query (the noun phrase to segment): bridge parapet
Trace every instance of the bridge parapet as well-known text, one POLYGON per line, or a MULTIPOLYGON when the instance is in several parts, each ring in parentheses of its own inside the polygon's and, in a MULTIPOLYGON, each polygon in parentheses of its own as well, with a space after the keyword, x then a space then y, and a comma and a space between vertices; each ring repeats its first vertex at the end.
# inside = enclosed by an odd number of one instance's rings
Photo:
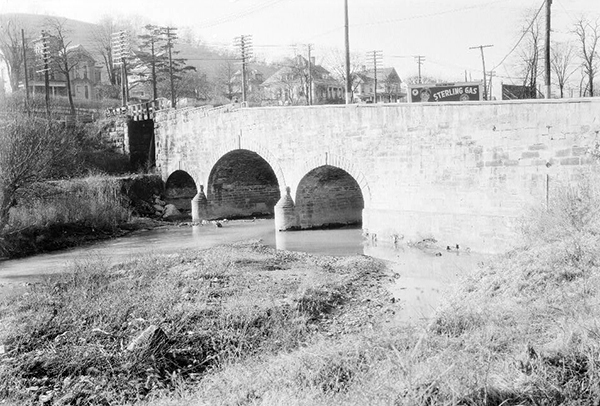
MULTIPOLYGON (((356 180, 364 198, 363 227, 381 243, 403 236, 408 242, 432 237, 445 245, 467 247, 480 251, 501 251, 514 243, 519 220, 529 207, 550 202, 559 184, 571 182, 581 171, 598 164, 594 153, 600 132, 600 99, 589 99, 444 103, 376 105, 238 108, 232 105, 215 109, 169 110, 158 114, 155 123, 157 166, 165 179, 176 170, 186 170, 199 185, 205 185, 209 201, 214 187, 209 180, 216 162, 231 151, 244 150, 255 152, 274 169, 282 196, 286 197, 289 186, 291 201, 297 201, 303 181, 311 171, 318 169, 316 179, 328 180, 343 188, 336 171, 319 171, 326 166, 342 169, 356 180)), ((240 161, 232 158, 229 172, 244 171, 234 165, 240 161)), ((333 205, 331 211, 341 210, 333 205)))
POLYGON ((114 108, 109 108, 105 110, 105 117, 122 116, 129 116, 135 121, 140 121, 154 119, 157 111, 170 108, 170 101, 164 98, 161 98, 147 102, 135 104, 114 108))

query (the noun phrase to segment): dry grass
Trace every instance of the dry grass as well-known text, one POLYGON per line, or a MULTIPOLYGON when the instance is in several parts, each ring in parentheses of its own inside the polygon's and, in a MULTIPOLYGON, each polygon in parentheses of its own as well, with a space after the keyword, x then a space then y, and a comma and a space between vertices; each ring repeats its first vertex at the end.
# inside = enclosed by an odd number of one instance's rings
POLYGON ((42 228, 55 224, 63 224, 74 223, 104 229, 111 229, 129 219, 130 214, 123 196, 117 179, 104 176, 89 176, 85 178, 35 184, 19 196, 19 205, 11 210, 9 226, 13 229, 42 228))
POLYGON ((385 299, 381 264, 364 257, 319 259, 304 255, 270 251, 257 245, 220 248, 214 251, 142 259, 115 269, 73 273, 64 281, 39 287, 37 293, 12 303, 1 315, 11 334, 1 338, 17 348, 10 362, 3 362, 4 392, 29 400, 52 387, 42 377, 50 375, 58 395, 75 391, 63 382, 66 376, 93 381, 104 397, 95 399, 81 382, 76 389, 89 401, 108 404, 135 402, 145 405, 407 405, 597 405, 600 398, 600 324, 597 317, 600 303, 599 194, 596 183, 583 181, 556 194, 550 209, 540 210, 524 230, 525 245, 492 260, 487 266, 469 277, 426 324, 400 325, 393 323, 394 306, 385 299), (119 348, 149 324, 162 325, 171 345, 162 357, 139 358, 119 348), (33 394, 24 390, 28 385, 46 386, 33 394), (93 334, 95 325, 109 333, 108 337, 93 334), (60 336, 70 340, 63 346, 60 336))
POLYGON ((600 304, 600 244, 598 231, 600 199, 598 183, 583 176, 581 183, 564 188, 555 195, 550 209, 539 210, 525 229, 525 246, 493 259, 487 266, 464 281, 461 289, 443 305, 426 325, 398 326, 387 322, 385 305, 357 329, 338 335, 324 335, 321 339, 289 352, 227 364, 210 372, 194 389, 146 402, 151 406, 184 405, 407 405, 597 405, 600 398, 600 324, 597 317, 600 304))
POLYGON ((111 269, 96 260, 79 262, 66 274, 34 286, 28 295, 10 300, 1 310, 0 341, 9 346, 9 354, 0 363, 0 397, 8 397, 17 402, 35 402, 41 397, 50 395, 66 403, 101 404, 125 404, 145 397, 180 389, 199 380, 209 371, 250 359, 259 359, 266 355, 292 351, 316 337, 323 322, 345 305, 362 279, 373 280, 382 268, 377 261, 361 258, 347 263, 343 260, 313 258, 309 256, 274 251, 255 244, 250 244, 158 257, 145 257, 111 269), (127 351, 128 344, 150 325, 159 326, 165 334, 162 344, 140 351, 127 351), (364 265, 361 272, 353 272, 352 266, 358 262, 364 265))

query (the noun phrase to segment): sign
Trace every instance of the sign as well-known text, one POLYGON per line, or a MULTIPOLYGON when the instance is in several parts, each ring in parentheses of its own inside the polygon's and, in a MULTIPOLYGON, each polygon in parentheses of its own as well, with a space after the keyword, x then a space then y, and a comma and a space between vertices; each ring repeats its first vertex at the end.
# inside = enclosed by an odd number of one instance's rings
POLYGON ((482 84, 478 82, 476 83, 450 83, 428 84, 414 84, 408 86, 409 92, 409 102, 413 103, 420 102, 435 102, 458 101, 465 101, 482 100, 482 84))

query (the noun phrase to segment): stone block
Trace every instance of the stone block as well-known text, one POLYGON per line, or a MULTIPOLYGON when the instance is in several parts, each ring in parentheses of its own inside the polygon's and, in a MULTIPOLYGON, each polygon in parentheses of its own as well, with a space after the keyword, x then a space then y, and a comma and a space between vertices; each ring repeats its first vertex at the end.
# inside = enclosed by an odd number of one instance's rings
POLYGON ((527 148, 531 151, 535 151, 544 150, 548 149, 548 148, 545 144, 539 143, 532 145, 527 148))
POLYGON ((523 153, 522 151, 521 157, 522 159, 526 159, 539 158, 539 152, 535 151, 536 152, 528 151, 524 151, 523 153))
POLYGON ((569 158, 564 158, 560 160, 560 164, 563 165, 579 165, 580 163, 580 158, 578 157, 571 157, 569 158))

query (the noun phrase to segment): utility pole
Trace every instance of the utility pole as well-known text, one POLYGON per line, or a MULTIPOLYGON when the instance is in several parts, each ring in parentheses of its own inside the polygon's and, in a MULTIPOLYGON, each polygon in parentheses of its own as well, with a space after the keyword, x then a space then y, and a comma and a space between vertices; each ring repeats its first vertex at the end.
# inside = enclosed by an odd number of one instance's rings
POLYGON ((242 35, 234 39, 234 44, 240 48, 240 55, 242 63, 242 82, 241 86, 242 98, 242 103, 245 103, 247 98, 247 65, 248 59, 250 59, 252 55, 252 35, 242 35))
POLYGON ((552 0, 546 0, 546 32, 545 55, 545 74, 546 96, 547 99, 551 98, 551 72, 550 49, 551 21, 551 10, 552 0))
POLYGON ((126 59, 125 59, 128 54, 128 50, 129 46, 127 36, 127 31, 120 31, 112 34, 112 41, 113 63, 114 66, 120 66, 121 76, 121 90, 122 106, 125 107, 128 101, 128 86, 127 82, 126 59))
POLYGON ((49 70, 49 65, 51 57, 50 45, 49 43, 50 37, 48 33, 44 30, 42 30, 40 39, 36 41, 35 45, 36 55, 40 58, 43 65, 43 69, 36 70, 36 73, 44 73, 45 93, 45 100, 46 112, 48 120, 51 118, 50 107, 49 70))
POLYGON ((351 101, 351 89, 350 66, 350 56, 349 33, 349 28, 348 5, 348 0, 344 0, 345 24, 345 73, 346 77, 345 90, 345 103, 350 105, 351 101))
POLYGON ((174 80, 173 65, 172 56, 173 40, 177 38, 177 34, 175 32, 178 28, 170 27, 165 27, 164 30, 166 37, 169 61, 170 90, 171 96, 171 104, 172 108, 176 108, 176 97, 174 84, 174 80))
POLYGON ((30 99, 29 88, 28 74, 27 59, 26 47, 24 29, 21 29, 22 44, 23 52, 24 70, 26 97, 25 105, 27 113, 29 114, 30 113, 29 108, 29 103, 30 99))
POLYGON ((422 83, 421 71, 421 67, 425 60, 425 56, 421 55, 416 55, 414 58, 418 65, 418 82, 419 84, 422 83))
POLYGON ((377 103, 378 98, 377 91, 378 82, 377 81, 377 68, 381 63, 383 59, 383 51, 379 50, 380 51, 372 51, 367 54, 368 61, 373 64, 374 78, 374 96, 373 103, 377 103))
POLYGON ((484 100, 488 100, 487 93, 486 73, 485 64, 484 52, 483 49, 486 48, 493 47, 493 45, 481 45, 472 47, 468 48, 470 49, 480 49, 482 60, 483 70, 483 74, 484 94, 484 100))
POLYGON ((312 105, 313 101, 312 77, 312 59, 311 54, 312 44, 307 44, 308 52, 308 81, 307 85, 308 97, 308 105, 312 105))

